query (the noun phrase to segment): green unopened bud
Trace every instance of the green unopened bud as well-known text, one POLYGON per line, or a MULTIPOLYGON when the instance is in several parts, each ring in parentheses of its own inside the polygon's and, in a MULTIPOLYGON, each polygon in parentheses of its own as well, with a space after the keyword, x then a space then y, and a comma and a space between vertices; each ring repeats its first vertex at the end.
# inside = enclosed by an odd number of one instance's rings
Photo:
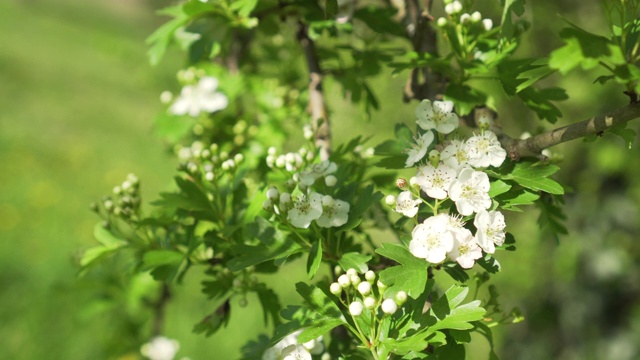
POLYGON ((399 306, 405 303, 407 299, 407 293, 404 291, 400 291, 395 295, 395 299, 399 306))
POLYGON ((403 178, 398 178, 396 181, 396 186, 401 189, 404 189, 407 185, 407 180, 403 178))
POLYGON ((440 161, 440 153, 439 151, 434 149, 435 150, 431 150, 429 154, 429 160, 432 166, 437 167, 440 161))

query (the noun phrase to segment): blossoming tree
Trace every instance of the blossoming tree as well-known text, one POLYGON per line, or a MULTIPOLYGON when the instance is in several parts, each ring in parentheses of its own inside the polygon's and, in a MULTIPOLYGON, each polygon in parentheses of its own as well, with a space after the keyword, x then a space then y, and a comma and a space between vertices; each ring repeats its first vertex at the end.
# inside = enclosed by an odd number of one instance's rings
POLYGON ((502 0, 500 14, 485 16, 475 9, 475 1, 373 1, 187 0, 161 11, 172 18, 148 38, 151 63, 159 62, 169 44, 176 43, 189 54, 189 67, 177 73, 182 90, 160 95, 165 108, 157 123, 158 133, 172 143, 180 163, 174 192, 161 193, 151 212, 142 212, 139 179, 131 174, 93 209, 102 219, 94 234, 101 244, 86 251, 80 265, 85 273, 115 254, 130 258, 130 274, 149 273, 163 286, 154 307, 152 331, 139 339, 143 355, 151 359, 174 359, 178 343, 163 336, 162 310, 187 273, 197 271, 207 275, 202 287, 213 308, 193 329, 208 336, 227 325, 234 297, 245 301, 248 293, 256 293, 273 332, 259 339, 248 339, 242 355, 247 359, 463 359, 472 333, 484 335, 491 347, 489 357, 495 360, 491 328, 523 320, 518 309, 502 313, 494 291, 488 300, 469 296, 468 282, 479 288, 501 269, 495 254, 516 249, 503 213, 536 203, 545 209, 540 216, 556 232, 564 231, 559 214, 564 187, 550 177, 559 169, 542 151, 569 140, 611 132, 630 142, 635 135, 625 124, 640 116, 640 90, 639 1, 618 0, 607 3, 605 12, 611 20, 611 34, 596 36, 569 22, 561 34, 566 44, 539 59, 519 59, 516 52, 528 23, 524 16, 524 0, 502 0), (542 120, 554 123, 561 114, 553 102, 567 99, 561 88, 542 88, 538 82, 556 71, 563 75, 577 67, 609 71, 597 81, 616 81, 629 100, 628 105, 584 121, 522 139, 503 132, 497 117, 496 96, 521 101, 542 120), (367 116, 376 112, 379 100, 369 81, 386 67, 408 78, 405 88, 397 90, 416 113, 409 126, 398 123, 394 136, 370 149, 364 145, 366 134, 353 134, 353 140, 339 145, 332 141, 330 105, 323 91, 323 78, 332 77, 367 116), (278 273, 284 264, 300 258, 309 280, 290 287, 302 297, 299 305, 282 304, 277 294, 264 283, 260 275, 278 273), (305 140, 297 151, 285 152, 288 136, 301 132, 305 140), (500 88, 499 92, 471 86, 470 79, 492 79, 500 88), (370 230, 383 227, 393 236, 375 237, 370 230), (455 285, 443 287, 439 273, 451 278, 455 285), (295 65, 300 57, 307 66, 295 65))

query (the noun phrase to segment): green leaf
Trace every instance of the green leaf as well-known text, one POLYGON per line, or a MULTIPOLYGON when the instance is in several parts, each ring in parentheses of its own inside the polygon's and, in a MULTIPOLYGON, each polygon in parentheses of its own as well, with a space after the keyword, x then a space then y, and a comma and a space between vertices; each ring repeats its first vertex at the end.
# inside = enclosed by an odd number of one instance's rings
POLYGON ((502 209, 513 211, 521 211, 517 206, 534 204, 533 203, 541 196, 537 193, 523 188, 518 187, 518 188, 510 191, 504 194, 502 194, 494 198, 501 206, 502 209))
POLYGON ((382 344, 391 352, 400 355, 405 355, 413 351, 419 352, 427 348, 430 342, 419 336, 412 336, 398 340, 391 338, 387 338, 382 341, 382 344))
POLYGON ((565 74, 580 65, 584 69, 590 69, 598 66, 601 62, 605 61, 615 65, 621 65, 625 63, 625 59, 619 47, 611 40, 604 37, 590 33, 570 23, 571 27, 563 29, 560 33, 561 38, 567 43, 560 48, 552 52, 549 61, 549 67, 556 69, 561 73, 565 74))
POLYGON ((248 17, 258 4, 258 0, 236 0, 230 4, 230 8, 235 11, 236 11, 238 15, 244 18, 248 17))
POLYGON ((104 246, 98 246, 87 249, 83 254, 81 259, 80 264, 83 269, 84 270, 93 264, 100 259, 115 252, 127 244, 123 241, 120 245, 104 246))
POLYGON ((302 297, 309 308, 317 313, 326 317, 341 319, 342 317, 342 313, 335 303, 319 288, 314 286, 309 285, 303 282, 298 282, 296 285, 296 290, 302 297))
POLYGON ((552 123, 557 122, 558 118, 562 116, 561 110, 550 101, 557 101, 566 100, 568 97, 564 89, 558 88, 536 89, 532 87, 527 87, 516 94, 530 109, 534 111, 541 120, 545 119, 552 123))
POLYGON ((120 247, 127 244, 125 240, 117 237, 110 231, 103 226, 102 223, 97 223, 94 228, 94 236, 96 240, 106 247, 120 247))
POLYGON ((316 241, 312 246, 309 253, 307 260, 307 274, 310 280, 314 277, 322 261, 323 250, 322 249, 322 241, 316 241))
POLYGON ((370 255, 365 255, 360 253, 354 252, 350 252, 342 255, 338 262, 345 272, 346 271, 351 268, 357 269, 356 270, 361 273, 365 273, 368 268, 367 262, 373 257, 370 255))
POLYGON ((473 328, 471 322, 481 320, 486 312, 484 308, 480 307, 480 301, 476 300, 466 304, 460 305, 468 293, 468 287, 464 286, 453 285, 446 291, 444 295, 437 299, 429 311, 430 314, 436 317, 437 322, 428 328, 427 333, 431 333, 443 329, 467 330, 473 328))
POLYGON ((325 9, 325 19, 331 19, 335 18, 338 11, 338 4, 337 0, 326 0, 325 9))
POLYGON ((184 259, 184 254, 176 251, 170 250, 151 250, 144 253, 143 258, 143 268, 149 269, 165 265, 176 265, 180 263, 184 259))
POLYGON ((309 341, 314 340, 323 335, 332 329, 338 326, 345 324, 344 320, 337 318, 328 318, 314 321, 313 326, 309 327, 302 331, 298 337, 298 343, 304 343, 309 341))
POLYGON ((387 268, 380 273, 380 281, 389 287, 387 293, 394 294, 401 290, 406 292, 409 296, 415 299, 423 293, 427 279, 427 268, 429 263, 412 255, 404 246, 387 243, 383 243, 381 248, 376 249, 376 253, 393 260, 401 265, 387 268))
POLYGON ((559 170, 558 166, 551 164, 545 164, 525 162, 518 162, 511 172, 502 176, 502 179, 512 180, 524 187, 536 191, 542 191, 553 194, 564 194, 564 189, 560 184, 548 177, 559 170))
POLYGON ((264 284, 260 284, 255 290, 257 294, 263 310, 263 316, 264 324, 267 325, 269 317, 270 317, 274 325, 278 325, 280 322, 279 312, 281 308, 281 305, 277 295, 274 291, 268 288, 264 284))
POLYGON ((451 83, 447 88, 444 94, 444 99, 449 100, 454 102, 457 113, 461 116, 467 115, 477 106, 485 106, 487 99, 487 95, 480 91, 472 88, 466 85, 451 83))
POLYGON ((492 198, 505 193, 510 190, 512 186, 501 180, 496 180, 491 182, 490 187, 490 191, 489 189, 488 195, 492 198))
POLYGON ((628 123, 617 125, 612 127, 607 131, 618 136, 624 140, 628 148, 631 149, 637 137, 637 133, 633 129, 627 128, 628 123))
POLYGON ((369 209, 372 204, 377 203, 382 199, 384 195, 381 192, 377 191, 374 192, 374 186, 371 184, 359 192, 357 199, 354 205, 350 209, 347 223, 346 223, 339 228, 341 230, 347 231, 357 227, 362 220, 364 213, 369 209))

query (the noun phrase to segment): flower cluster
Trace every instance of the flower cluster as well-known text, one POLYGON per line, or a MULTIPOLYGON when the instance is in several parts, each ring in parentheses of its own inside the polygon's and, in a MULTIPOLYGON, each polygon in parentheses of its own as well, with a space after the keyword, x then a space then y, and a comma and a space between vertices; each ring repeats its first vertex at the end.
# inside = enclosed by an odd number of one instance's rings
MULTIPOLYGON (((269 348, 263 353, 262 360, 311 360, 313 355, 319 355, 324 353, 324 345, 321 337, 302 344, 298 344, 298 336, 302 333, 302 329, 288 335, 273 346, 269 348)), ((322 356, 323 359, 328 356, 322 356)), ((324 355, 329 355, 325 353, 324 355)))
MULTIPOLYGON (((136 220, 139 214, 141 201, 140 194, 140 183, 138 177, 133 174, 128 174, 126 180, 119 185, 113 188, 113 195, 104 197, 102 202, 102 206, 107 214, 115 216, 124 219, 136 220)), ((92 209, 97 212, 101 211, 97 204, 92 204, 92 209)))
POLYGON ((195 141, 188 147, 180 147, 176 149, 177 154, 180 161, 180 169, 185 171, 193 176, 201 173, 205 180, 211 182, 217 177, 226 172, 231 173, 244 161, 244 157, 240 152, 232 156, 227 152, 220 150, 217 144, 212 144, 208 146, 199 141, 195 141))
MULTIPOLYGON (((193 75, 187 79, 190 84, 183 87, 179 96, 173 101, 168 110, 172 115, 188 115, 192 117, 196 117, 203 113, 211 113, 225 109, 228 105, 228 98, 223 94, 217 91, 218 85, 218 79, 208 76, 202 76, 197 83, 191 83, 195 80, 193 75)), ((172 97, 170 93, 164 92, 161 96, 162 102, 169 102, 172 97)))
POLYGON ((386 285, 379 281, 376 282, 376 275, 373 271, 369 270, 365 272, 362 279, 356 270, 352 268, 345 273, 339 276, 336 282, 332 283, 329 288, 330 292, 338 297, 344 294, 344 299, 340 298, 344 305, 349 309, 349 313, 354 317, 359 317, 365 315, 376 319, 380 316, 391 315, 397 311, 399 306, 403 305, 407 299, 407 294, 403 291, 398 292, 393 298, 384 298, 384 293, 386 289, 386 285), (381 314, 377 313, 380 308, 381 314))
MULTIPOLYGON (((483 19, 480 12, 476 11, 471 14, 463 12, 464 8, 463 3, 457 0, 445 0, 445 13, 453 20, 466 26, 478 26, 485 31, 490 31, 493 26, 493 21, 488 18, 483 19)), ((437 25, 442 27, 447 25, 449 19, 442 17, 437 20, 437 25)))
MULTIPOLYGON (((489 195, 490 185, 489 175, 482 170, 490 166, 497 167, 501 166, 507 156, 493 131, 483 130, 466 140, 453 139, 446 140, 445 135, 450 134, 458 127, 459 119, 453 111, 453 103, 446 101, 435 101, 423 100, 416 109, 417 123, 424 132, 416 137, 416 144, 407 150, 408 156, 406 166, 413 166, 418 162, 416 175, 409 180, 410 187, 396 198, 392 195, 387 196, 386 203, 391 206, 395 206, 395 211, 407 217, 416 217, 421 203, 432 209, 433 215, 414 227, 409 247, 412 254, 431 263, 441 263, 448 258, 458 263, 464 268, 471 268, 477 259, 482 258, 482 251, 490 254, 494 253, 496 245, 503 245, 505 238, 505 224, 503 215, 499 211, 491 210, 492 201, 489 195), (458 215, 439 212, 440 205, 449 198, 453 202, 458 215), (476 230, 475 234, 465 227, 463 217, 475 216, 473 223, 476 230), (421 162, 429 152, 428 162, 421 162), (433 131, 437 133, 438 144, 431 145, 437 139, 433 131)), ((401 188, 406 188, 406 182, 403 182, 401 188)))
POLYGON ((274 186, 267 190, 267 199, 263 204, 263 208, 268 211, 274 211, 277 215, 286 216, 286 221, 297 228, 308 228, 314 220, 319 227, 338 227, 344 225, 348 220, 348 213, 350 209, 350 204, 342 200, 311 190, 319 179, 323 178, 324 187, 328 190, 336 185, 337 179, 333 174, 337 169, 337 164, 327 160, 319 163, 311 164, 295 173, 288 183, 292 191, 280 193, 274 186))

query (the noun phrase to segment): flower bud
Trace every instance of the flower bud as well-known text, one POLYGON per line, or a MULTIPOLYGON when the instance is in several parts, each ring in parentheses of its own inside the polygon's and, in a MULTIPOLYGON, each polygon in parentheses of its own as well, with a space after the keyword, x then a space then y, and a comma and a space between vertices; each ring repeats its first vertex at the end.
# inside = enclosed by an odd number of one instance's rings
POLYGON ((407 182, 406 179, 402 178, 398 178, 396 181, 396 186, 401 189, 403 189, 407 186, 407 182))
POLYGON ((290 193, 284 192, 280 195, 279 202, 280 200, 280 205, 285 205, 291 203, 291 197, 290 193))
POLYGON ((370 270, 365 273, 365 279, 370 282, 374 281, 376 276, 374 272, 370 270))
POLYGON ((329 288, 331 293, 337 296, 338 295, 340 294, 342 290, 342 286, 339 283, 335 282, 330 284, 330 288, 329 288))
POLYGON ((349 276, 345 274, 344 274, 339 277, 338 277, 337 281, 343 288, 347 288, 351 285, 351 281, 349 276))
POLYGON ((418 186, 417 180, 418 179, 414 176, 410 178, 409 182, 411 186, 411 187, 415 187, 418 186))
POLYGON ((113 193, 117 195, 121 194, 122 190, 120 186, 115 186, 113 189, 113 193))
POLYGON ((387 195, 385 198, 385 203, 390 206, 394 206, 396 203, 396 199, 394 195, 387 195))
POLYGON ((346 272, 347 275, 352 276, 357 275, 357 270, 354 268, 349 268, 346 272))
POLYGON ((361 280, 358 275, 352 275, 350 276, 349 276, 351 284, 353 284, 355 286, 359 285, 361 282, 361 280))
POLYGON ((278 200, 280 195, 278 189, 273 186, 269 188, 266 195, 268 199, 274 201, 278 200))
POLYGON ((489 128, 491 124, 491 120, 489 117, 485 116, 480 116, 477 121, 477 124, 480 129, 485 130, 489 128))
POLYGON ((376 299, 373 297, 369 296, 364 299, 364 306, 368 309, 372 309, 374 308, 376 304, 376 299))
POLYGON ((381 307, 382 311, 387 314, 392 314, 396 312, 398 308, 398 306, 396 302, 392 299, 387 299, 382 302, 381 307))
POLYGON ((492 29, 493 25, 493 23, 491 19, 483 19, 482 21, 483 27, 484 27, 486 31, 490 31, 492 29))
POLYGON ((481 13, 477 11, 476 11, 471 14, 471 20, 476 23, 481 21, 482 19, 481 13))
POLYGON ((361 302, 357 301, 353 302, 349 305, 349 311, 352 316, 360 316, 363 310, 363 305, 361 302))
POLYGON ((405 303, 407 299, 407 293, 404 291, 400 291, 395 295, 395 299, 398 305, 401 305, 405 303))
POLYGON ((275 147, 271 146, 272 147, 269 147, 267 151, 268 155, 270 155, 275 156, 277 152, 277 149, 275 147))
POLYGON ((438 150, 434 149, 435 150, 431 150, 429 154, 429 160, 432 166, 437 167, 439 163, 440 159, 440 153, 438 150))
POLYGON ((471 22, 471 16, 467 13, 463 13, 460 18, 460 23, 463 24, 467 24, 471 22))
POLYGON ((273 202, 269 199, 268 199, 263 202, 263 209, 267 211, 271 211, 273 207, 273 202))
POLYGON ((160 100, 162 104, 168 104, 173 100, 173 96, 171 92, 169 91, 163 91, 160 95, 160 100))
POLYGON ((213 172, 208 172, 206 173, 205 174, 205 179, 208 181, 213 181, 215 176, 213 172))
POLYGON ((365 282, 360 282, 357 287, 358 292, 364 296, 370 294, 371 290, 371 283, 367 282, 369 281, 363 281, 365 282))
POLYGON ((383 283, 379 280, 377 282, 377 286, 381 293, 387 288, 387 285, 383 283))
POLYGON ((333 175, 327 175, 329 176, 325 177, 325 182, 326 186, 331 187, 335 186, 337 182, 337 178, 333 175))
POLYGON ((241 154, 239 153, 235 155, 233 159, 235 162, 236 163, 240 163, 244 160, 244 156, 241 154))
POLYGON ((437 21, 437 26, 440 27, 445 27, 447 25, 448 21, 446 18, 442 17, 439 17, 437 21))

